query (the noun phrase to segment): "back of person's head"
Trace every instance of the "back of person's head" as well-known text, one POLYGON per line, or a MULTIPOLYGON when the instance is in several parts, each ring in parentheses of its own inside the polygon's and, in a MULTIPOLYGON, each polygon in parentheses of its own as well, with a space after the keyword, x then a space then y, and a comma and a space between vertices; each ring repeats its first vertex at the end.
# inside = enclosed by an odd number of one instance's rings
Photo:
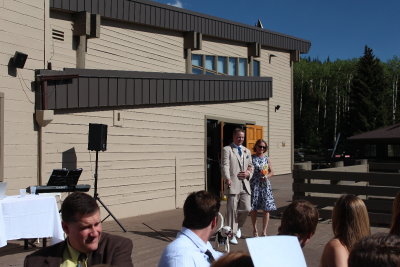
POLYGON ((249 254, 242 252, 230 252, 217 260, 217 261, 212 264, 211 267, 254 267, 254 265, 251 258, 249 254))
POLYGON ((220 199, 213 194, 206 191, 198 191, 190 194, 185 201, 183 209, 184 213, 183 227, 191 229, 202 229, 208 226, 212 221, 218 214, 220 207, 220 199))
POLYGON ((390 229, 390 233, 400 235, 400 192, 398 192, 393 202, 392 211, 392 220, 390 229))
POLYGON ((91 196, 85 193, 81 192, 74 192, 65 198, 62 204, 61 208, 62 218, 63 222, 73 222, 79 220, 79 218, 85 215, 90 215, 98 211, 99 207, 95 199, 91 196))
POLYGON ((398 267, 400 266, 400 236, 391 234, 382 233, 378 233, 371 236, 365 237, 355 244, 349 256, 348 263, 349 267, 398 267))
POLYGON ((357 241, 366 236, 370 235, 370 226, 368 212, 366 207, 363 201, 358 197, 354 195, 342 195, 337 201, 333 210, 332 217, 332 225, 334 236, 339 239, 342 244, 347 247, 348 250, 351 250, 353 246, 357 241))
POLYGON ((303 239, 309 239, 315 233, 318 222, 319 214, 317 208, 313 204, 306 200, 295 200, 286 208, 282 216, 281 220, 281 224, 278 230, 278 235, 288 235, 297 236, 300 242, 303 239))

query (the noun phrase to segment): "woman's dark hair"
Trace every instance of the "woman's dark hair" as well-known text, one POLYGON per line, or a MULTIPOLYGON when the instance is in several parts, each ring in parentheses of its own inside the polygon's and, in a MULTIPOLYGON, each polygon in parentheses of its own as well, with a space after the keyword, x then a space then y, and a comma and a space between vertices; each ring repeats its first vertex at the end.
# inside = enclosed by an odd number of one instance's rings
POLYGON ((65 198, 63 202, 61 207, 62 219, 65 222, 74 222, 79 220, 79 218, 85 215, 90 215, 98 211, 99 207, 95 199, 91 196, 85 193, 79 192, 74 192, 65 198))
POLYGON ((183 227, 191 229, 202 229, 208 226, 211 222, 218 214, 220 207, 220 199, 213 194, 206 191, 198 191, 190 194, 185 201, 183 209, 184 213, 183 227))
POLYGON ((400 267, 400 236, 391 234, 382 233, 378 233, 371 236, 365 237, 355 244, 349 255, 348 264, 349 267, 379 267, 383 266, 388 267, 400 267))

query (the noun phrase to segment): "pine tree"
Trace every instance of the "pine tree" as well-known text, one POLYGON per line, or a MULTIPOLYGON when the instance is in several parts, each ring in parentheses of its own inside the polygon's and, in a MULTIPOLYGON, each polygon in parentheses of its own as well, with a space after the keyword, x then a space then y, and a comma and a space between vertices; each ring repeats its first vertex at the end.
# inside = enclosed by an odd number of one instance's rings
POLYGON ((364 56, 360 58, 352 85, 351 84, 349 117, 349 131, 347 135, 351 135, 376 129, 382 126, 387 125, 388 121, 388 116, 387 105, 385 105, 386 88, 383 67, 379 59, 374 56, 372 49, 365 45, 364 56))

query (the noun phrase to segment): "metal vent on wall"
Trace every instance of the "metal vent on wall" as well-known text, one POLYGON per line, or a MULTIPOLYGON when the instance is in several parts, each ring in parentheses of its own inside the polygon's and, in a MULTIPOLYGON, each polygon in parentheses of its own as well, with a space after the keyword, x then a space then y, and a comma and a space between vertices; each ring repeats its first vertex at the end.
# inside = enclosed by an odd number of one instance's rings
POLYGON ((53 29, 52 30, 52 38, 57 40, 64 41, 64 32, 59 30, 53 29))

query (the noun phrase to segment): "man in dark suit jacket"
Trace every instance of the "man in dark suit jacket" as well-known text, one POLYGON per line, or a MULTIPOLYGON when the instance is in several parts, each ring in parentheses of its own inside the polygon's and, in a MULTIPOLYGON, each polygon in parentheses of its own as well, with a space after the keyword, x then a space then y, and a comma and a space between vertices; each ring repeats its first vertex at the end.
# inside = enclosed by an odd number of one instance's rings
POLYGON ((102 229, 99 208, 95 199, 87 194, 79 192, 76 192, 69 195, 64 201, 61 208, 62 216, 62 227, 67 236, 67 240, 49 247, 44 248, 26 257, 24 265, 26 267, 46 266, 50 267, 71 266, 85 266, 89 267, 98 264, 108 264, 117 267, 133 267, 131 255, 133 247, 132 241, 126 238, 110 234, 102 233, 102 229))

